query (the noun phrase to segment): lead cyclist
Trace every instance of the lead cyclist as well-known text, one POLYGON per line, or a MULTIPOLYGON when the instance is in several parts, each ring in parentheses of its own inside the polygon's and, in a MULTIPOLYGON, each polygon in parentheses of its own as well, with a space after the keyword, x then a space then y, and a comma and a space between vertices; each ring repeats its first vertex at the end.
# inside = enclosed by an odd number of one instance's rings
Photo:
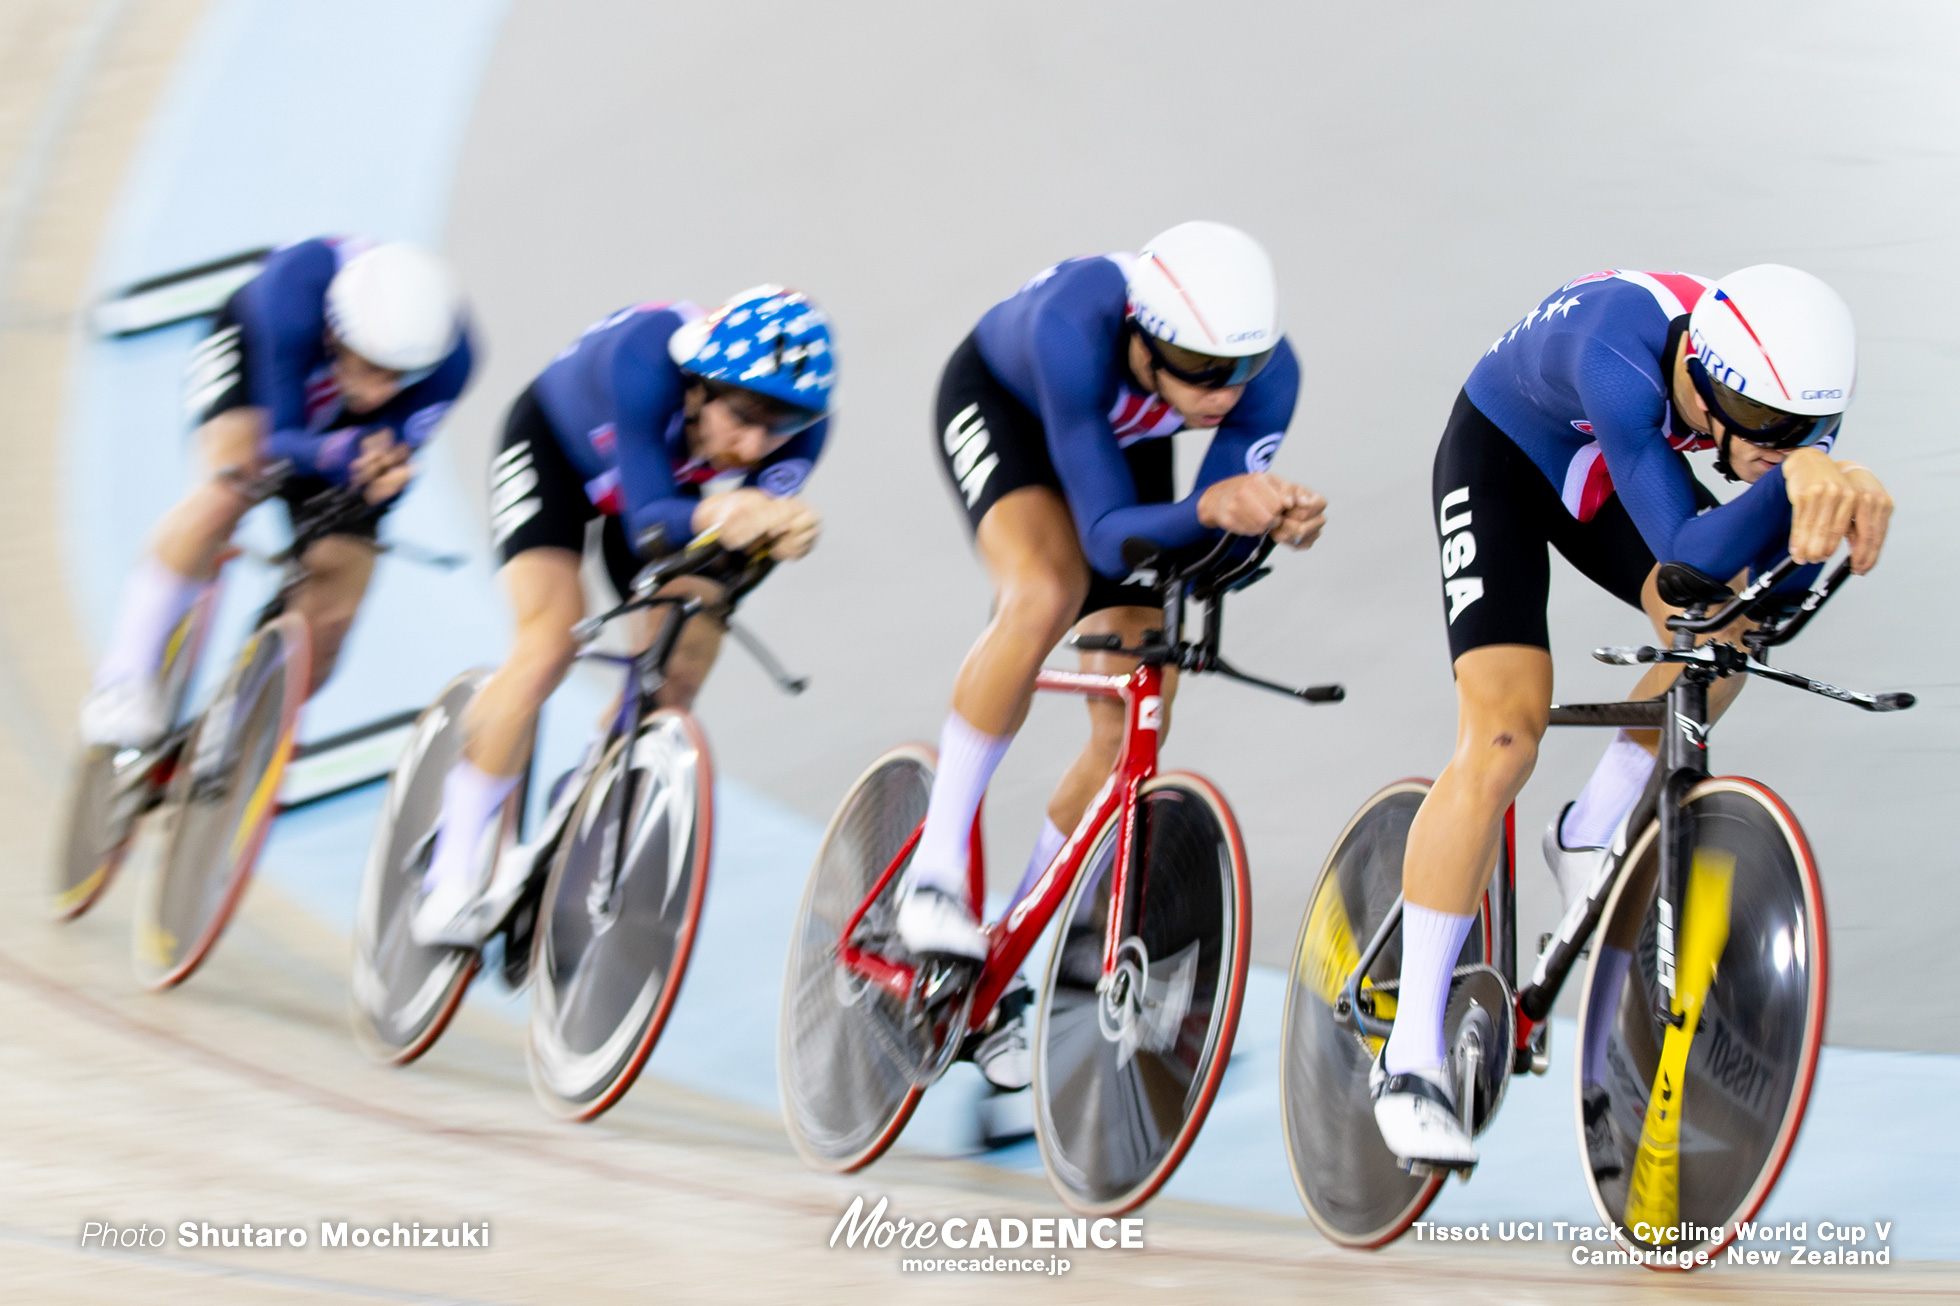
MULTIPOLYGON (((914 954, 983 959, 987 939, 967 907, 968 834, 986 785, 1028 712, 1039 667, 1071 627, 1135 643, 1162 619, 1153 587, 1131 578, 1122 547, 1133 536, 1173 549, 1223 533, 1273 535, 1297 549, 1312 545, 1324 522, 1325 499, 1266 470, 1294 414, 1299 366, 1280 330, 1277 291, 1270 258, 1251 236, 1220 223, 1188 222, 1157 235, 1140 253, 1081 257, 1046 269, 988 312, 950 359, 939 385, 935 444, 995 588, 994 617, 964 660, 943 729, 927 813, 896 918, 899 935, 914 954), (1183 429, 1212 433, 1193 491, 1179 500, 1174 491, 1171 435, 1183 429)), ((1015 899, 1026 893, 1065 842, 1114 764, 1125 724, 1120 704, 1089 698, 1092 738, 1056 788, 1015 899)), ((971 1052, 982 1073, 999 1090, 1026 1088, 1031 1070, 1023 1021, 1029 990, 1017 983, 1001 998, 992 1030, 971 1052)), ((1112 654, 1084 653, 1084 670, 1126 675, 1135 661, 1112 654)), ((1166 672, 1166 708, 1175 688, 1174 672, 1166 672)))
POLYGON ((432 435, 471 376, 472 350, 462 300, 449 269, 435 256, 411 245, 325 236, 282 247, 229 300, 188 366, 186 403, 195 431, 204 476, 160 522, 125 588, 81 718, 82 740, 88 745, 145 747, 167 732, 156 677, 170 633, 214 578, 232 533, 257 500, 241 482, 278 462, 290 470, 276 492, 291 510, 331 485, 358 485, 377 510, 365 524, 317 542, 304 558, 309 577, 291 605, 309 623, 313 653, 309 697, 329 678, 371 576, 378 519, 407 487, 415 471, 412 456, 432 435))
MULTIPOLYGON (((1843 542, 1859 575, 1879 561, 1893 501, 1868 468, 1829 456, 1853 388, 1856 348, 1851 311, 1823 281, 1791 267, 1763 263, 1717 279, 1613 269, 1567 282, 1491 345, 1460 393, 1435 458, 1432 501, 1441 547, 1445 615, 1460 705, 1456 750, 1415 817, 1405 849, 1402 966, 1394 1031, 1370 1075, 1376 1121, 1390 1150, 1405 1161, 1455 1167, 1475 1164, 1478 1150, 1460 1123, 1445 1070, 1444 1017, 1451 972, 1495 862, 1504 814, 1532 772, 1552 699, 1553 678, 1546 615, 1550 545, 1599 586, 1647 614, 1663 641, 1670 610, 1656 592, 1657 559, 1681 562, 1722 581, 1765 568, 1787 554, 1805 565, 1784 586, 1798 593, 1843 542), (1717 471, 1749 488, 1724 505, 1695 480, 1683 451, 1714 447, 1717 471)), ((1576 904, 1650 778, 1659 732, 1621 730, 1578 797, 1553 819, 1543 846, 1569 910, 1576 904)), ((1594 1166, 1613 1165, 1601 1073, 1607 1022, 1581 1052, 1585 1124, 1594 1166)), ((1661 696, 1680 668, 1655 664, 1631 693, 1635 699, 1661 696)), ((1709 688, 1710 720, 1725 711, 1747 679, 1731 676, 1709 688)), ((1631 962, 1624 949, 1603 948, 1609 992, 1631 962)))

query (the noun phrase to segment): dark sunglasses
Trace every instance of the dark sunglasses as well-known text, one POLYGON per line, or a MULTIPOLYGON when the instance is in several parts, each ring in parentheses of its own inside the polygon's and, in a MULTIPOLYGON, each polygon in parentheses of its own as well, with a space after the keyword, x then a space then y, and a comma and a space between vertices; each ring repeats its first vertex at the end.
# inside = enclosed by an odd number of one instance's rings
POLYGON ((1713 413, 1734 436, 1757 446, 1779 450, 1793 449, 1813 444, 1835 432, 1841 422, 1841 414, 1810 416, 1789 413, 1760 403, 1714 381, 1699 357, 1691 355, 1687 360, 1687 369, 1697 392, 1713 413))
POLYGON ((707 401, 720 400, 738 423, 763 427, 771 437, 781 438, 797 434, 823 419, 824 413, 783 403, 746 388, 715 380, 703 380, 707 401))
POLYGON ((1208 355, 1157 339, 1139 327, 1136 332, 1156 366, 1184 383, 1206 389, 1219 389, 1246 384, 1266 366, 1274 353, 1271 349, 1255 355, 1234 358, 1208 355))

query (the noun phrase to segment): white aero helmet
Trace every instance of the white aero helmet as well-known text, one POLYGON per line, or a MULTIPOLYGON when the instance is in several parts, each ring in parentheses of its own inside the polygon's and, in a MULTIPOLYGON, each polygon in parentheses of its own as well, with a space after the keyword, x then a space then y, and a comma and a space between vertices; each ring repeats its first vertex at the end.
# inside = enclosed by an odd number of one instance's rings
POLYGON ((1172 227, 1152 239, 1138 254, 1128 273, 1129 313, 1157 366, 1189 384, 1211 387, 1243 384, 1264 367, 1281 337, 1277 288, 1271 260, 1259 242, 1234 227, 1210 221, 1191 221, 1172 227))
POLYGON ((354 256, 334 275, 326 294, 326 317, 329 328, 346 347, 375 366, 398 372, 416 372, 434 367, 454 349, 461 329, 461 296, 453 276, 442 259, 414 245, 396 242, 377 245, 354 256))
POLYGON ((1835 430, 1852 396, 1856 369, 1856 331, 1848 305, 1827 284, 1808 273, 1780 264, 1758 264, 1724 276, 1699 298, 1689 320, 1689 372, 1702 399, 1733 434, 1758 445, 1787 449, 1815 443, 1835 430))

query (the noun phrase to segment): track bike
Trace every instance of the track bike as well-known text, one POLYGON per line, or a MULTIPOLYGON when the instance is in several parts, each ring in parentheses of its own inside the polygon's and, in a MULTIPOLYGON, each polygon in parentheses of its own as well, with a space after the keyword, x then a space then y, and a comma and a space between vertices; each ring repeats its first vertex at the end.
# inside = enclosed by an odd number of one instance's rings
MULTIPOLYGON (((507 800, 496 827, 496 860, 487 891, 506 984, 514 991, 533 983, 527 1056, 536 1097, 554 1115, 577 1121, 595 1118, 625 1095, 649 1057, 680 992, 703 908, 712 850, 713 774, 707 739, 689 711, 654 706, 683 627, 696 614, 716 613, 782 690, 799 694, 807 682, 789 676, 752 634, 729 618, 734 608, 774 565, 763 555, 726 551, 707 533, 687 548, 641 570, 624 601, 573 628, 581 658, 610 664, 622 671, 623 686, 606 726, 576 767, 558 780, 538 830, 527 843, 519 838, 529 773, 507 800), (642 610, 661 613, 659 628, 645 649, 629 656, 589 648, 606 625, 642 610), (703 576, 726 587, 721 602, 661 591, 672 580, 703 576)), ((465 715, 488 674, 479 670, 457 677, 419 717, 389 784, 364 875, 356 925, 350 1011, 357 1039, 371 1057, 404 1065, 431 1048, 451 1020, 488 950, 418 944, 409 928, 434 846, 444 777, 462 754, 465 715)))
MULTIPOLYGON (((989 951, 983 965, 913 957, 896 936, 895 919, 902 874, 917 843, 934 774, 935 754, 924 745, 904 744, 876 760, 848 791, 825 833, 792 937, 780 1023, 778 1065, 788 1131, 803 1159, 817 1168, 848 1173, 869 1164, 895 1141, 927 1089, 965 1046, 986 1033, 997 1003, 1050 921, 1061 921, 1039 994, 1033 1051, 1036 1136, 1050 1180, 1071 1209, 1097 1215, 1129 1211, 1156 1192, 1180 1163, 1203 1122, 1229 1058, 1244 990, 1250 935, 1250 888, 1243 841, 1224 797, 1202 776, 1157 770, 1165 669, 1218 674, 1310 702, 1338 702, 1345 694, 1338 684, 1295 690, 1243 674, 1219 656, 1224 597, 1262 575, 1272 541, 1225 537, 1199 560, 1180 566, 1132 542, 1126 561, 1155 571, 1164 624, 1130 649, 1114 636, 1079 636, 1073 645, 1137 658, 1128 676, 1043 669, 1037 689, 1105 698, 1124 704, 1126 730, 1113 774, 1039 880, 1004 918, 987 927, 989 951), (1204 607, 1203 634, 1184 639, 1186 600, 1204 607)), ((979 919, 984 895, 984 852, 976 814, 967 888, 970 908, 979 919)))
MULTIPOLYGON (((85 749, 71 784, 64 849, 56 864, 54 913, 71 920, 97 900, 125 855, 139 820, 152 812, 162 826, 161 853, 142 875, 134 919, 133 962, 138 978, 151 989, 169 989, 189 977, 216 944, 245 890, 273 818, 311 673, 310 631, 303 617, 287 609, 311 576, 304 556, 318 541, 362 527, 379 512, 354 488, 334 488, 310 498, 294 512, 292 543, 268 560, 282 569, 275 593, 263 608, 208 705, 151 747, 85 749)), ((169 720, 180 716, 216 606, 217 584, 209 585, 167 640, 159 682, 169 720)), ((279 464, 255 477, 233 469, 225 478, 256 504, 276 494, 289 469, 279 464)))
MULTIPOLYGON (((1858 694, 1767 665, 1768 650, 1795 637, 1850 574, 1848 561, 1794 603, 1770 592, 1797 569, 1787 558, 1740 592, 1678 563, 1660 568, 1660 595, 1674 608, 1672 647, 1602 647, 1593 656, 1609 664, 1677 663, 1683 670, 1662 698, 1551 707, 1550 724, 1659 730, 1662 748, 1649 786, 1614 836, 1605 862, 1552 934, 1545 935, 1530 980, 1518 986, 1515 929, 1515 809, 1506 813, 1496 872, 1452 977, 1445 1022, 1448 1070, 1466 1129, 1480 1133, 1496 1115, 1511 1075, 1549 1069, 1548 1017, 1567 975, 1588 955, 1579 1015, 1580 1042, 1604 1029, 1607 1053, 1599 1067, 1577 1060, 1580 1148, 1595 1209, 1620 1243, 1652 1268, 1690 1268, 1720 1251, 1767 1200, 1801 1126, 1822 1039, 1829 959, 1823 895, 1812 851, 1794 814, 1768 787, 1747 778, 1710 776, 1708 686, 1727 675, 1754 675, 1878 713, 1912 707, 1911 693, 1858 694), (1757 621, 1742 645, 1694 642, 1745 618, 1757 621), (1632 956, 1623 969, 1602 962, 1610 948, 1632 956)), ((1401 879, 1407 831, 1430 783, 1405 779, 1371 796, 1336 840, 1311 898, 1290 970, 1281 1067, 1284 1128, 1296 1187, 1313 1222, 1332 1240, 1356 1248, 1379 1248, 1402 1234, 1432 1202, 1447 1175, 1422 1165, 1402 1167, 1374 1125, 1368 1070, 1393 1027, 1400 960, 1401 879)))

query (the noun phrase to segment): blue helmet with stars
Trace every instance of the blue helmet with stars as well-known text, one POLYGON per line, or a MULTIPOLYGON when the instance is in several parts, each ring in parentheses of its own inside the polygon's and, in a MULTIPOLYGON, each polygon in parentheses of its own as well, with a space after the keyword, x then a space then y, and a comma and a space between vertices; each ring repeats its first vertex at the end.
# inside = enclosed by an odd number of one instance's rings
POLYGON ((827 316, 805 293, 775 285, 761 285, 742 292, 703 318, 676 331, 670 343, 670 353, 683 372, 702 379, 755 392, 781 404, 819 415, 825 413, 836 373, 827 316))

